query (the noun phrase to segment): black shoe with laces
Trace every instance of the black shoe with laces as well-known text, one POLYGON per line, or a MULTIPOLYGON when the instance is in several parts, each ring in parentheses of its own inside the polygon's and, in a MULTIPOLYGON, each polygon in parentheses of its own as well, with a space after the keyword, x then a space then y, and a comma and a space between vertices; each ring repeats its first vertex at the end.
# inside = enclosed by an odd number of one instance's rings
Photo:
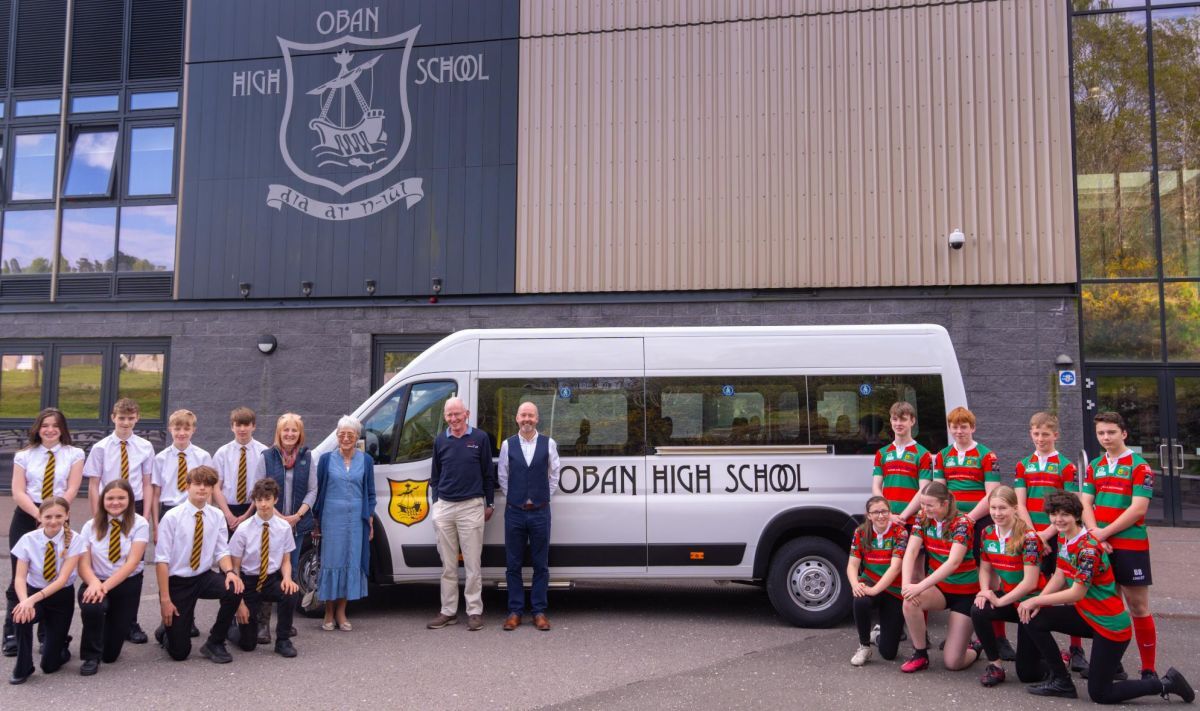
POLYGON ((133 621, 127 634, 127 641, 133 644, 146 644, 148 641, 148 637, 137 621, 133 621))
POLYGON ((100 664, 99 660, 92 659, 88 660, 84 660, 80 668, 80 676, 88 676, 95 675, 98 671, 100 664))
POLYGON ((1069 669, 1073 672, 1081 673, 1085 679, 1089 667, 1089 663, 1084 651, 1081 647, 1073 646, 1069 646, 1069 669))
POLYGON ((209 659, 215 663, 222 664, 232 662, 232 657, 226 648, 224 644, 214 644, 206 642, 200 649, 201 655, 209 659))
POLYGON ((1186 703, 1192 703, 1195 698, 1194 690, 1181 673, 1172 666, 1160 680, 1163 688, 1161 694, 1163 698, 1167 698, 1171 694, 1177 695, 1186 703))
POLYGON ((1015 661, 1016 657, 1016 653, 1010 641, 1005 636, 997 639, 1000 659, 1003 661, 1015 661))
POLYGON ((1078 696, 1075 686, 1069 677, 1053 678, 1040 684, 1030 686, 1026 689, 1030 694, 1049 697, 1072 698, 1077 698, 1078 696))

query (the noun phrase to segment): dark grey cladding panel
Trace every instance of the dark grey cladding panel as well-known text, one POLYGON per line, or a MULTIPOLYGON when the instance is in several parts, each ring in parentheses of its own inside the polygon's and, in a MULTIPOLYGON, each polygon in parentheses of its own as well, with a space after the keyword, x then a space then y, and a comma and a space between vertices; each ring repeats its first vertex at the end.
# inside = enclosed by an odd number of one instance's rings
MULTIPOLYGON (((189 64, 180 257, 176 269, 182 299, 240 298, 239 283, 251 283, 250 299, 301 297, 301 282, 313 282, 313 297, 362 296, 368 279, 375 281, 378 295, 430 295, 432 278, 441 277, 445 294, 513 293, 515 261, 518 46, 516 39, 430 44, 425 32, 449 42, 452 19, 464 14, 462 35, 480 34, 478 15, 465 12, 466 2, 379 3, 379 32, 317 34, 304 24, 334 3, 244 3, 244 28, 216 22, 209 6, 234 7, 224 0, 201 3, 204 23, 192 25, 192 45, 219 42, 205 33, 217 33, 233 54, 253 55, 250 38, 262 36, 278 47, 277 35, 293 43, 286 56, 261 54, 255 59, 189 64), (401 37, 421 24, 423 13, 432 19, 409 37, 401 37), (346 39, 351 34, 376 43, 368 46, 346 39), (406 77, 403 71, 406 44, 411 44, 406 77)), ((493 34, 505 25, 497 14, 515 2, 470 2, 489 22, 493 34)))
POLYGON ((204 0, 192 3, 189 63, 275 57, 282 55, 276 35, 298 42, 312 43, 347 34, 362 36, 400 32, 419 25, 421 31, 416 41, 419 46, 517 38, 519 31, 519 0, 204 0))

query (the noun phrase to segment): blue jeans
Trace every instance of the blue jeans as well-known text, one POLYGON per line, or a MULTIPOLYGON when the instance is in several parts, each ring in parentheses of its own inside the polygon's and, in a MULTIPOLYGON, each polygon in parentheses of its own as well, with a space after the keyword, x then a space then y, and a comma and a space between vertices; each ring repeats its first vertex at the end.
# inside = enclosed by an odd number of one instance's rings
POLYGON ((510 613, 524 614, 524 588, 521 571, 526 550, 529 550, 533 572, 530 606, 534 615, 545 613, 547 606, 547 592, 549 579, 548 564, 551 518, 549 505, 538 509, 526 510, 508 506, 505 512, 506 577, 508 589, 508 608, 510 613))

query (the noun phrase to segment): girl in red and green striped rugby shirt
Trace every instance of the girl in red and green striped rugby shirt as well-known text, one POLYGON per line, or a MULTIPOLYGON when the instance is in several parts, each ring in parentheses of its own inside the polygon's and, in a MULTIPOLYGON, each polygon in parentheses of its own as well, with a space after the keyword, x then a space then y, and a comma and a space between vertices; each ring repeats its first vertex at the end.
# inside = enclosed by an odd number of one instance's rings
POLYGON ((1046 498, 1045 509, 1059 535, 1059 549, 1056 572, 1041 594, 1023 601, 1017 606, 1020 619, 1050 670, 1050 677, 1046 682, 1028 688, 1034 695, 1076 698, 1077 692, 1051 633, 1056 632, 1093 638, 1088 681, 1088 695, 1095 703, 1113 704, 1145 696, 1175 694, 1190 704, 1194 699, 1194 691, 1181 674, 1172 667, 1162 676, 1120 681, 1115 680, 1120 661, 1132 637, 1131 621, 1117 588, 1108 556, 1089 530, 1081 527, 1083 505, 1075 495, 1067 492, 1055 492, 1046 498))
MULTIPOLYGON (((993 523, 985 528, 981 535, 980 548, 979 589, 971 615, 975 631, 990 662, 980 680, 984 687, 994 686, 1004 681, 1006 677, 994 628, 995 621, 1018 622, 1017 603, 1034 595, 1044 587, 1046 580, 1040 568, 1044 546, 1036 531, 1018 515, 1017 495, 1011 487, 999 486, 988 495, 989 511, 993 523)), ((1019 626, 1015 658, 1017 675, 1022 682, 1030 683, 1044 679, 1045 670, 1036 647, 1029 638, 1024 626, 1019 626)))
POLYGON ((884 496, 873 496, 866 503, 867 519, 856 529, 851 546, 847 568, 847 579, 852 581, 853 613, 859 637, 859 646, 850 663, 855 666, 862 666, 873 656, 870 644, 873 610, 878 609, 880 629, 878 644, 881 658, 891 661, 896 656, 904 621, 900 588, 898 582, 902 560, 909 536, 905 526, 891 521, 889 501, 884 496))
POLYGON ((913 529, 905 552, 902 569, 903 610, 909 636, 914 645, 914 654, 900 669, 908 674, 929 667, 925 613, 945 609, 950 611, 947 632, 943 652, 943 663, 948 670, 965 669, 979 657, 979 649, 969 644, 972 627, 970 617, 972 604, 978 589, 978 572, 972 552, 973 523, 969 517, 958 512, 954 498, 943 481, 935 481, 928 484, 920 495, 921 513, 913 529), (918 581, 916 565, 922 551, 926 552, 926 576, 918 581))

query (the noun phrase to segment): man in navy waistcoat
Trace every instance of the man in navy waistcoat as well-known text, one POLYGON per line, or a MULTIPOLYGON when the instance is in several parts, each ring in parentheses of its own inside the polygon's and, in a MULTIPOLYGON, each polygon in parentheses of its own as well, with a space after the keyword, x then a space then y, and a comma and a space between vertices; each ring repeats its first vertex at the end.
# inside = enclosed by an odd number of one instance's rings
POLYGON ((519 406, 516 419, 520 432, 502 443, 498 465, 499 486, 506 496, 505 519, 506 575, 508 590, 508 616, 503 626, 504 630, 511 631, 521 624, 525 608, 525 593, 521 571, 525 553, 529 551, 533 573, 530 604, 534 625, 539 631, 549 631, 551 626, 546 614, 549 576, 548 559, 551 526, 550 499, 559 486, 560 462, 556 443, 553 439, 538 433, 538 408, 531 402, 524 402, 519 406))

